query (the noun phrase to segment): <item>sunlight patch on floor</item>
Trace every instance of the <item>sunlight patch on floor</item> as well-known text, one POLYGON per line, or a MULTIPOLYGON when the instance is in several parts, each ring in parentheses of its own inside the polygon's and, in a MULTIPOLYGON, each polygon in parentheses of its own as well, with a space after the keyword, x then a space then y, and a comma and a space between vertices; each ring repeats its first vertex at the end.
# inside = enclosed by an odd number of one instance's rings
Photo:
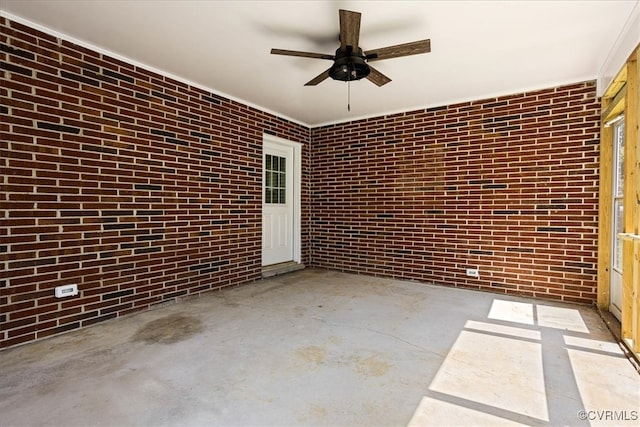
POLYGON ((422 399, 411 420, 408 424, 408 427, 417 427, 431 425, 437 425, 433 420, 447 420, 447 425, 454 426, 521 426, 522 424, 497 416, 492 415, 482 411, 476 410, 425 396, 422 399))
POLYGON ((611 353, 612 357, 613 356, 621 357, 621 350, 619 344, 612 342, 578 337, 565 335, 563 338, 565 344, 570 347, 578 347, 587 350, 596 350, 602 352, 611 353))
POLYGON ((488 317, 490 319, 517 323, 529 325, 534 325, 534 320, 533 305, 529 303, 518 302, 496 299, 494 299, 488 317))
POLYGON ((468 320, 465 324, 465 329, 469 329, 503 335, 511 336, 517 338, 525 338, 531 340, 541 340, 541 333, 536 330, 526 329, 515 327, 496 324, 476 321, 472 320, 468 320))
POLYGON ((577 309, 563 307, 559 307, 537 304, 536 306, 537 322, 538 326, 572 331, 586 333, 590 333, 580 313, 577 309))
POLYGON ((491 306, 488 317, 490 319, 521 324, 538 326, 585 333, 590 333, 580 313, 577 309, 539 304, 527 303, 495 299, 491 306))
MULTIPOLYGON (((541 344, 527 339, 497 336, 493 332, 477 332, 462 330, 428 389, 461 399, 501 410, 511 414, 518 414, 544 421, 549 421, 543 372, 541 344)), ((522 330, 523 334, 528 335, 531 331, 522 330)), ((509 328, 510 334, 516 333, 513 328, 509 328)), ((474 326, 480 326, 478 321, 474 326)))
POLYGON ((622 374, 624 367, 628 367, 629 363, 618 347, 617 351, 612 347, 613 343, 603 343, 599 341, 565 337, 565 341, 573 347, 582 346, 584 350, 572 348, 567 350, 576 383, 578 389, 586 411, 591 411, 589 420, 592 425, 621 425, 621 421, 637 421, 640 417, 640 405, 629 405, 629 401, 640 402, 640 388, 636 388, 629 396, 629 391, 634 389, 633 384, 637 379, 622 374), (606 370, 593 368, 599 366, 607 366, 606 370), (614 369, 618 364, 621 369, 614 369))

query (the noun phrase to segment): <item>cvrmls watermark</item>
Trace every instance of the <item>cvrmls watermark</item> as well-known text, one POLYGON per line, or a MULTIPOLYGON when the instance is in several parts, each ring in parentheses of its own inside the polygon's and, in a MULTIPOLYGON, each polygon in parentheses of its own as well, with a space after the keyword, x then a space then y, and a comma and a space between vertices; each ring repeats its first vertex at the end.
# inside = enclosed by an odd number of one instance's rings
POLYGON ((635 410, 582 410, 577 413, 578 420, 601 421, 636 421, 640 419, 639 411, 635 410))

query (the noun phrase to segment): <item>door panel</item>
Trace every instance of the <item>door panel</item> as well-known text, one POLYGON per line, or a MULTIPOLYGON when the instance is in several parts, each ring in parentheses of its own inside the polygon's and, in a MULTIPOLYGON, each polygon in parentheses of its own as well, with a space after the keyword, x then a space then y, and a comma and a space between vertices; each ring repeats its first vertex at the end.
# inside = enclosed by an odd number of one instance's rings
POLYGON ((294 199, 293 195, 294 185, 294 152, 292 147, 265 142, 263 153, 263 199, 262 266, 269 265, 290 261, 294 259, 294 199))

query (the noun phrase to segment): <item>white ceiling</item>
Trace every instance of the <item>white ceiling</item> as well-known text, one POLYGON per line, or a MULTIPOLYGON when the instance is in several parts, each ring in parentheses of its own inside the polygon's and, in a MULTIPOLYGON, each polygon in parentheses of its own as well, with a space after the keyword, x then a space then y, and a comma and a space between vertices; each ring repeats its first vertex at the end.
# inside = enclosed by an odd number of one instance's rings
POLYGON ((495 96, 596 78, 625 23, 640 0, 571 1, 248 1, 175 1, 2 0, 0 7, 5 16, 32 23, 86 45, 179 78, 218 93, 310 126, 495 96), (376 62, 375 67, 394 81, 380 88, 367 80, 351 82, 351 112, 347 111, 347 83, 329 79, 314 87, 304 87, 305 83, 329 67, 332 62, 324 60, 270 55, 270 48, 276 48, 333 54, 338 46, 338 12, 340 8, 362 12, 360 45, 365 50, 430 38, 432 53, 376 62))

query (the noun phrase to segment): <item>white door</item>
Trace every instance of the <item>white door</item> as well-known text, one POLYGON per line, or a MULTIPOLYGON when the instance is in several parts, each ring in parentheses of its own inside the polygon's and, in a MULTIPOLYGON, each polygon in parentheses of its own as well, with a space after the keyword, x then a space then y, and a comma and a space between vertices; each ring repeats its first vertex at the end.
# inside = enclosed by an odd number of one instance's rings
POLYGON ((296 260, 295 248, 297 240, 296 232, 299 228, 297 224, 297 201, 295 186, 298 177, 295 152, 296 145, 265 135, 263 154, 263 198, 262 221, 262 265, 264 266, 296 260))
POLYGON ((623 241, 617 237, 617 234, 624 232, 624 213, 623 209, 624 179, 624 118, 615 123, 613 134, 613 189, 612 193, 613 197, 612 233, 613 237, 611 268, 610 303, 609 311, 621 321, 622 291, 623 241))

